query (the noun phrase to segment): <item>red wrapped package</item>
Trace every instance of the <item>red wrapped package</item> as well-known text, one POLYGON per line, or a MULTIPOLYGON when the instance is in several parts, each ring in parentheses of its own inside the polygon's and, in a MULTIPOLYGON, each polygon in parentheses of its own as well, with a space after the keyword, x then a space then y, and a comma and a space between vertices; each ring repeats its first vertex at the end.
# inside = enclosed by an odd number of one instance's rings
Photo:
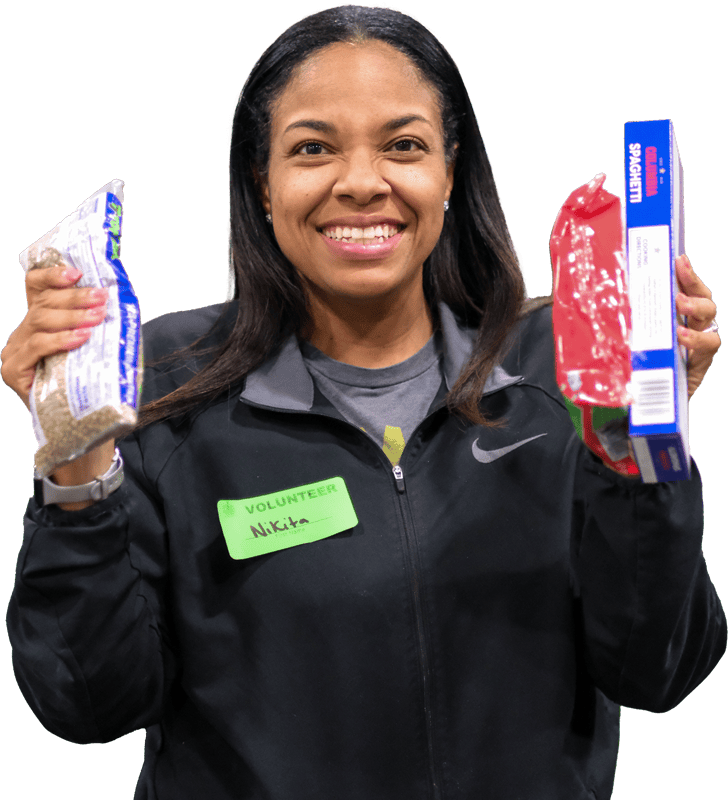
POLYGON ((627 430, 628 407, 631 400, 628 390, 631 373, 631 354, 629 342, 630 310, 624 252, 624 232, 619 198, 602 189, 605 175, 601 174, 572 193, 561 208, 551 235, 550 248, 553 272, 553 321, 556 355, 556 377, 577 431, 587 446, 620 473, 630 475, 640 474, 629 453, 627 430))

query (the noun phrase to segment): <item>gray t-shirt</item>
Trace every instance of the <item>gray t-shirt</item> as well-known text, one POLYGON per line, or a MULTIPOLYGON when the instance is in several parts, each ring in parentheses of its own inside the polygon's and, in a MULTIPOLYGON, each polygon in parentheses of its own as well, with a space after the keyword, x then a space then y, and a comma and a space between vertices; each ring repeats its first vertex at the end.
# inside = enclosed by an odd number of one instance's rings
POLYGON ((363 430, 382 447, 393 465, 398 464, 406 442, 416 427, 425 417, 437 393, 442 381, 440 349, 433 335, 422 349, 403 362, 379 369, 358 367, 331 359, 308 342, 301 342, 301 350, 306 366, 319 390, 347 420, 363 430))

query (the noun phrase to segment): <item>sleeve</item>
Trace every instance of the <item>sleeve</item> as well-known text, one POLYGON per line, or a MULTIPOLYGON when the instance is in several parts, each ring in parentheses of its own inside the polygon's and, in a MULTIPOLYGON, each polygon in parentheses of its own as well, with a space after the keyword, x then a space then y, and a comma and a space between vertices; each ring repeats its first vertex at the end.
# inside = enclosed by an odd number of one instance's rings
MULTIPOLYGON (((54 505, 39 507, 32 499, 26 511, 24 535, 7 620, 16 677, 23 695, 43 725, 54 734, 79 743, 106 741, 160 721, 165 698, 175 675, 176 665, 165 620, 165 593, 168 581, 168 538, 162 500, 156 490, 155 478, 184 436, 153 425, 119 442, 126 467, 123 485, 107 499, 80 511, 65 511, 54 505)), ((143 325, 144 363, 143 403, 164 396, 188 380, 225 338, 238 313, 236 302, 166 315, 143 325), (205 346, 200 352, 188 350, 196 344, 205 346)))
POLYGON ((574 574, 583 630, 587 666, 597 686, 617 704, 659 712, 673 708, 707 677, 726 649, 726 620, 719 599, 709 577, 702 551, 703 508, 700 476, 694 463, 690 481, 649 484, 619 476, 605 466, 585 448, 581 448, 583 463, 577 470, 574 519, 574 574))
POLYGON ((141 453, 136 438, 127 438, 121 446, 125 463, 125 481, 111 497, 80 511, 64 511, 54 505, 39 507, 31 499, 25 518, 24 539, 18 561, 15 586, 9 606, 7 620, 16 677, 22 693, 42 724, 51 732, 70 741, 82 743, 107 741, 159 721, 166 691, 175 670, 164 622, 163 597, 167 565, 165 524, 160 502, 143 477, 141 453))

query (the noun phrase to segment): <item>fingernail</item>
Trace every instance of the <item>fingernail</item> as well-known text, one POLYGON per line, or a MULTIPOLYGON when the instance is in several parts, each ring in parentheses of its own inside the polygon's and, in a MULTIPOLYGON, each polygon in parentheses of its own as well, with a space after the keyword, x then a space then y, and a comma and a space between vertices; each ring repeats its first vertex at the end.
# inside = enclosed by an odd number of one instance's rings
POLYGON ((102 302, 108 300, 108 291, 105 289, 94 288, 89 290, 88 297, 91 302, 102 302))
POLYGON ((68 345, 73 346, 81 343, 90 337, 91 331, 89 328, 83 328, 79 329, 76 329, 68 333, 68 345))
POLYGON ((103 305, 90 309, 85 312, 85 318, 91 322, 98 321, 102 319, 106 316, 107 310, 106 305, 103 305))
POLYGON ((79 279, 83 274, 81 271, 69 266, 63 271, 62 276, 65 279, 69 281, 75 281, 79 279))

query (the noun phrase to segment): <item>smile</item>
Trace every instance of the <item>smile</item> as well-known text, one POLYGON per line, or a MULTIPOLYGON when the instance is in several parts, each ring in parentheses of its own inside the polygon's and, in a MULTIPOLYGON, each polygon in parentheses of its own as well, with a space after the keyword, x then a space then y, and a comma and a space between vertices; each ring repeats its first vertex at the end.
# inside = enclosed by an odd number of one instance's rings
POLYGON ((323 227, 319 232, 327 248, 333 256, 347 260, 378 260, 387 258, 395 252, 402 240, 402 235, 405 225, 394 223, 383 223, 375 225, 364 227, 331 224, 323 227))
POLYGON ((330 239, 346 243, 368 245, 382 243, 399 233, 405 227, 402 225, 396 225, 384 224, 364 228, 335 226, 326 227, 322 229, 323 235, 330 239))

